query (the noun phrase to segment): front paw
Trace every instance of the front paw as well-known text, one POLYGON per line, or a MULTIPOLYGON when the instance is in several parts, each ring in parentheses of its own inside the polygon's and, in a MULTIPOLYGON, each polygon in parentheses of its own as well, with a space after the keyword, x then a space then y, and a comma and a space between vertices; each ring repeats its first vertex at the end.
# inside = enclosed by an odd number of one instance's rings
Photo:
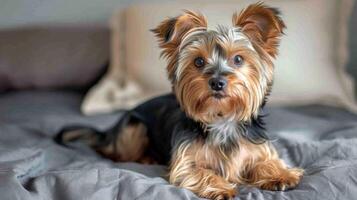
POLYGON ((209 187, 205 188, 201 191, 197 192, 197 195, 203 198, 205 198, 215 200, 230 200, 234 198, 237 192, 237 191, 236 187, 232 186, 228 187, 227 186, 223 186, 220 188, 211 188, 209 187))
POLYGON ((281 175, 270 180, 263 180, 260 186, 261 189, 276 191, 284 191, 296 187, 300 181, 303 175, 303 170, 298 168, 293 168, 289 169, 286 169, 288 170, 282 172, 281 175))

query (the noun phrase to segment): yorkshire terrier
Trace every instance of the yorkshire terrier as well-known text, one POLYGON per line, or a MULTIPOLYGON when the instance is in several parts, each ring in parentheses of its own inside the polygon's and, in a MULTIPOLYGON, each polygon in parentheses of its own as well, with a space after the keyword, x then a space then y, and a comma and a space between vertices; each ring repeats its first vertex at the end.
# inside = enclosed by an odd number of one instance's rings
MULTIPOLYGON (((288 168, 268 139, 260 112, 263 108, 272 87, 274 66, 273 61, 277 55, 279 43, 285 26, 277 9, 258 3, 249 6, 238 14, 233 14, 232 27, 218 26, 216 30, 208 30, 206 18, 201 14, 186 10, 182 15, 164 20, 159 26, 152 31, 158 39, 162 54, 167 60, 167 73, 172 85, 173 94, 158 97, 148 101, 134 109, 126 112, 117 125, 108 132, 86 135, 87 140, 99 153, 116 161, 133 161, 149 163, 169 164, 168 180, 171 184, 191 190, 200 197, 212 199, 230 199, 236 195, 236 186, 244 184, 268 190, 284 190, 295 187, 299 183, 304 171, 298 168, 288 168)), ((61 135, 61 139, 66 141, 83 138, 83 132, 68 131, 61 135)))

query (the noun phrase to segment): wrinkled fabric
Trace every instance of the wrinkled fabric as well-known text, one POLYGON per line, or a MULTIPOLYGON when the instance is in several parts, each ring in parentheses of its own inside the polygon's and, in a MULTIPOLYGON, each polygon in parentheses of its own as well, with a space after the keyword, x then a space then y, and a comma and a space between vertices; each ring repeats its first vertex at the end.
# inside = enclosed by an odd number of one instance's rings
MULTIPOLYGON (((115 163, 100 157, 87 147, 81 144, 75 144, 75 148, 69 148, 56 144, 51 138, 63 128, 69 126, 81 125, 93 127, 102 130, 106 130, 115 124, 121 116, 120 112, 110 114, 87 117, 80 114, 79 108, 82 96, 73 92, 59 91, 24 91, 13 93, 4 94, 0 96, 0 200, 11 200, 21 199, 32 200, 99 199, 141 199, 200 199, 191 192, 171 185, 164 179, 166 172, 164 166, 154 165, 144 165, 133 163, 115 163)), ((253 187, 239 186, 239 194, 236 199, 247 200, 280 199, 284 200, 291 199, 331 199, 347 200, 356 199, 357 195, 357 116, 341 109, 322 106, 307 106, 284 108, 267 108, 266 122, 269 134, 281 157, 291 166, 297 166, 305 169, 305 175, 299 185, 295 189, 283 192, 264 191, 253 187)))

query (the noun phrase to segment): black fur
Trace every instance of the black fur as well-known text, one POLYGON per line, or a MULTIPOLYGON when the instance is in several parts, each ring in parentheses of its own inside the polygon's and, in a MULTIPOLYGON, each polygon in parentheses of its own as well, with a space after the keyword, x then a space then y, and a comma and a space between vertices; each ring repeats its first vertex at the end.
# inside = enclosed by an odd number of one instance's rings
MULTIPOLYGON (((159 164, 167 164, 170 160, 172 152, 179 145, 186 141, 189 142, 199 138, 205 139, 208 133, 204 131, 200 123, 195 121, 190 118, 181 110, 176 98, 172 93, 154 98, 142 104, 131 110, 125 112, 124 115, 116 125, 105 133, 98 132, 98 142, 101 142, 96 146, 106 145, 115 140, 121 129, 129 123, 136 123, 141 122, 147 127, 149 140, 149 145, 148 152, 159 164), (104 140, 103 135, 107 135, 104 140)), ((257 117, 259 118, 252 118, 251 123, 241 124, 246 131, 242 136, 254 143, 260 143, 265 142, 268 138, 265 132, 262 116, 257 117)), ((223 144, 224 150, 230 151, 232 148, 236 148, 235 143, 231 143, 227 142, 227 144, 223 144)), ((62 143, 61 137, 57 137, 57 142, 62 143)))

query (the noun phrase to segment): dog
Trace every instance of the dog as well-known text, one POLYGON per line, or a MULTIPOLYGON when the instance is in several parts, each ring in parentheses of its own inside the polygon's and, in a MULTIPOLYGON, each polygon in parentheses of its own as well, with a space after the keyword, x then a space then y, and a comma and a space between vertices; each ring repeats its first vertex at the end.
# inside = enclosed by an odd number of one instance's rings
POLYGON ((233 14, 231 27, 218 26, 216 30, 208 30, 206 18, 202 14, 186 10, 182 15, 164 20, 152 31, 158 39, 159 46, 162 50, 162 55, 167 61, 167 73, 172 86, 172 94, 157 97, 142 104, 132 110, 127 111, 114 128, 104 134, 97 131, 87 134, 76 131, 68 131, 61 135, 61 141, 71 141, 84 138, 95 150, 104 156, 116 161, 132 161, 136 162, 165 164, 169 165, 168 181, 173 185, 191 190, 200 197, 211 199, 230 199, 236 196, 238 185, 249 185, 268 190, 283 190, 294 188, 302 178, 303 170, 298 168, 288 168, 271 143, 264 128, 262 111, 272 87, 274 66, 273 62, 278 53, 278 47, 285 25, 277 9, 269 7, 262 3, 250 5, 239 13, 233 14))

